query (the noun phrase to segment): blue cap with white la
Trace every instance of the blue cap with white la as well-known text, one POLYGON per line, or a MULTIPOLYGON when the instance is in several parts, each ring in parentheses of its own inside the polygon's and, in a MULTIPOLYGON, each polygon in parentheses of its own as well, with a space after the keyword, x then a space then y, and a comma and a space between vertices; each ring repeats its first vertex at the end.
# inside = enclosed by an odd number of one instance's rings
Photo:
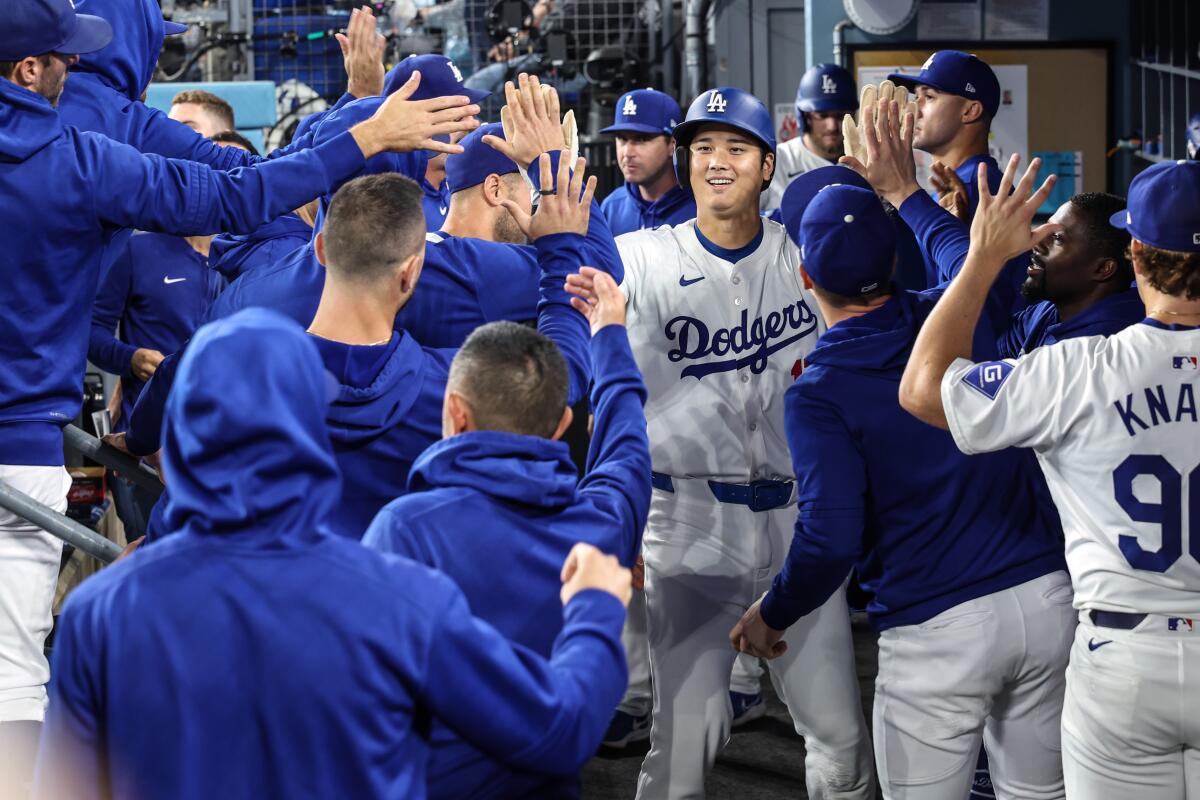
POLYGON ((1131 236, 1155 248, 1180 252, 1200 252, 1200 162, 1185 160, 1156 163, 1137 175, 1130 184, 1126 209, 1116 213, 1110 218, 1110 224, 1128 231, 1131 236))
POLYGON ((678 102, 668 94, 652 89, 640 89, 625 93, 619 98, 614 111, 614 122, 611 126, 601 129, 599 133, 612 133, 631 132, 652 135, 672 135, 675 127, 683 116, 678 102))
POLYGON ((462 153, 448 155, 446 161, 446 181, 452 194, 482 183, 491 174, 503 175, 518 172, 517 164, 506 156, 482 141, 484 136, 489 135, 504 139, 503 126, 499 123, 491 123, 482 126, 471 133, 459 143, 464 149, 462 153))
POLYGON ((829 186, 846 185, 871 190, 871 185, 855 171, 847 167, 839 165, 830 165, 805 172, 794 179, 788 186, 781 199, 780 210, 781 221, 785 228, 789 237, 799 248, 803 244, 800 235, 801 221, 805 211, 812 200, 821 190, 829 186))
POLYGON ((896 238, 895 229, 876 194, 871 190, 849 185, 829 185, 819 190, 804 211, 800 226, 801 259, 804 270, 818 287, 841 296, 854 297, 877 290, 890 280, 894 267, 896 238))
POLYGON ((998 79, 990 66, 975 55, 953 50, 942 50, 934 53, 927 59, 918 75, 895 73, 887 75, 893 82, 914 91, 918 86, 925 85, 940 91, 970 99, 979 101, 988 117, 994 117, 999 108, 1001 94, 998 79))
POLYGON ((72 0, 0 0, 0 19, 4 19, 4 25, 0 27, 0 60, 13 61, 54 52, 66 55, 81 55, 101 50, 111 41, 113 32, 110 24, 103 18, 87 14, 77 14, 72 0))
POLYGON ((490 92, 466 88, 464 78, 452 60, 441 54, 410 55, 391 68, 385 76, 383 96, 389 96, 405 84, 417 70, 421 73, 420 84, 410 99, 415 101, 450 96, 467 96, 473 104, 489 96, 490 92))

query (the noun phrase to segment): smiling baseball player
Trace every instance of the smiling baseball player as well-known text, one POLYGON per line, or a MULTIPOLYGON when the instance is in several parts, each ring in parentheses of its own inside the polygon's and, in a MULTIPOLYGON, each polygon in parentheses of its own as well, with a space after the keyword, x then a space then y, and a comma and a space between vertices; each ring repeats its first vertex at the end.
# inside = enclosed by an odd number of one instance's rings
POLYGON ((1127 211, 1116 214, 1111 223, 1129 230, 1136 279, 1148 318, 1112 336, 1085 337, 1041 347, 1017 360, 971 363, 962 343, 1003 260, 1046 235, 1046 227, 1030 234, 1029 222, 1040 199, 1029 200, 1036 159, 1011 197, 1006 195, 1016 170, 1013 160, 994 199, 982 185, 967 263, 921 331, 901 384, 900 402, 920 419, 951 431, 961 451, 972 453, 1027 446, 1036 452, 1063 520, 1067 557, 1080 616, 1069 666, 1062 724, 1064 774, 1068 797, 1152 800, 1200 797, 1200 722, 1193 711, 1200 692, 1200 420, 1196 402, 1200 379, 1200 164, 1183 161, 1154 165, 1132 181, 1127 211))
MULTIPOLYGON (((823 328, 812 298, 800 283, 797 252, 781 225, 760 218, 757 206, 774 173, 775 141, 770 114, 757 98, 736 88, 720 88, 699 95, 676 130, 676 168, 681 184, 695 193, 698 217, 675 227, 629 233, 616 240, 626 269, 624 283, 631 343, 650 395, 646 406, 655 488, 643 545, 655 703, 650 748, 639 777, 638 798, 703 797, 704 774, 728 738, 732 711, 727 690, 734 656, 725 636, 741 615, 768 587, 786 554, 796 512, 791 462, 784 431, 783 397, 823 328)), ((845 599, 840 591, 802 623, 804 644, 771 663, 775 681, 806 744, 806 781, 811 798, 866 798, 874 795, 870 748, 856 682, 845 599)))

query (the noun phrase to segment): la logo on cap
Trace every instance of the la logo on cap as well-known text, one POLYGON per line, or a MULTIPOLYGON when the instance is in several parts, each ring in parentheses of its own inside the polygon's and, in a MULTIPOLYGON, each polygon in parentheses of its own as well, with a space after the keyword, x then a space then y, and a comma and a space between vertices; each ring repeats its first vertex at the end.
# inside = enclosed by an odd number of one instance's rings
POLYGON ((834 80, 828 75, 822 75, 822 92, 828 94, 833 94, 837 92, 837 86, 834 80))
POLYGON ((930 56, 923 64, 921 68, 922 70, 926 70, 930 69, 934 61, 936 53, 930 56))
POLYGON ((637 112, 637 106, 631 94, 630 96, 626 96, 624 104, 622 108, 622 114, 629 116, 635 116, 637 112))
POLYGON ((464 79, 458 67, 453 61, 447 60, 447 63, 455 79, 459 84, 463 83, 464 79))
POLYGON ((705 109, 711 113, 725 113, 727 102, 718 90, 713 90, 710 96, 710 99, 705 109))

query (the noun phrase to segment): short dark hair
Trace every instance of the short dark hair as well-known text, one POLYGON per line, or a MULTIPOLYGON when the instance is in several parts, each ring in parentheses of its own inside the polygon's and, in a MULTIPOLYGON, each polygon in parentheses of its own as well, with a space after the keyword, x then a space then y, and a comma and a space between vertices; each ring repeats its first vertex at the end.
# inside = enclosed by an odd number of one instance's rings
POLYGON ((231 130, 217 133, 211 137, 211 141, 218 144, 235 144, 245 149, 252 154, 256 156, 260 155, 259 151, 251 141, 240 133, 231 130))
MULTIPOLYGON (((17 66, 24 58, 13 60, 0 60, 0 77, 7 79, 11 78, 17 66)), ((35 57, 45 67, 49 62, 52 54, 42 54, 35 57)))
POLYGON ((208 113, 222 122, 227 130, 232 130, 236 127, 234 111, 230 103, 213 93, 205 90, 193 89, 177 93, 172 100, 171 106, 184 103, 199 105, 208 113))
POLYGON ((340 277, 363 283, 373 283, 390 274, 404 260, 422 251, 426 232, 426 223, 422 205, 423 191, 414 181, 395 173, 362 176, 344 184, 335 194, 330 204, 323 231, 327 268, 340 277))
POLYGON ((1128 231, 1111 225, 1109 219, 1116 213, 1126 208, 1126 198, 1102 192, 1086 192, 1072 196, 1068 202, 1078 210, 1084 219, 1088 244, 1091 252, 1097 257, 1114 259, 1118 267, 1114 279, 1126 285, 1132 282, 1134 277, 1132 264, 1129 255, 1130 235, 1128 231))
POLYGON ((1200 299, 1200 253, 1165 250, 1144 243, 1141 253, 1133 257, 1136 261, 1139 269, 1153 288, 1165 294, 1188 300, 1200 299))
POLYGON ((548 337, 533 329, 508 320, 483 325, 472 332, 453 359, 449 376, 449 386, 463 395, 471 408, 479 429, 550 438, 556 431, 567 403, 568 377, 566 361, 557 347, 548 337))

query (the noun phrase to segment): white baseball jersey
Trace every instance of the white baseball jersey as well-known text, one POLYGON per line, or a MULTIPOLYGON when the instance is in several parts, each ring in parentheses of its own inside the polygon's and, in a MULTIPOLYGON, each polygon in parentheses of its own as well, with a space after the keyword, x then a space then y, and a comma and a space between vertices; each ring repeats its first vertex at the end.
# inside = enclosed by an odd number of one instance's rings
POLYGON ((627 299, 627 322, 632 348, 649 390, 646 412, 654 470, 680 477, 702 477, 740 484, 759 479, 791 479, 793 470, 784 431, 784 394, 824 328, 815 303, 800 281, 798 252, 781 225, 765 220, 763 240, 754 252, 734 264, 710 254, 697 239, 694 219, 676 226, 632 232, 615 239, 626 269, 622 289, 627 299))
POLYGON ((814 153, 805 146, 803 134, 779 145, 777 149, 775 171, 771 182, 760 198, 760 211, 768 213, 780 207, 784 192, 789 184, 798 176, 806 172, 823 167, 830 166, 834 163, 814 153))
POLYGON ((971 454, 1013 446, 1030 447, 1037 453, 1061 517, 1066 537, 1066 554, 1078 608, 1187 617, 1200 617, 1200 420, 1197 401, 1200 396, 1200 329, 1173 330, 1145 321, 1110 337, 1086 337, 1039 348, 1020 359, 975 364, 959 358, 944 375, 941 392, 949 427, 961 451, 971 454))

